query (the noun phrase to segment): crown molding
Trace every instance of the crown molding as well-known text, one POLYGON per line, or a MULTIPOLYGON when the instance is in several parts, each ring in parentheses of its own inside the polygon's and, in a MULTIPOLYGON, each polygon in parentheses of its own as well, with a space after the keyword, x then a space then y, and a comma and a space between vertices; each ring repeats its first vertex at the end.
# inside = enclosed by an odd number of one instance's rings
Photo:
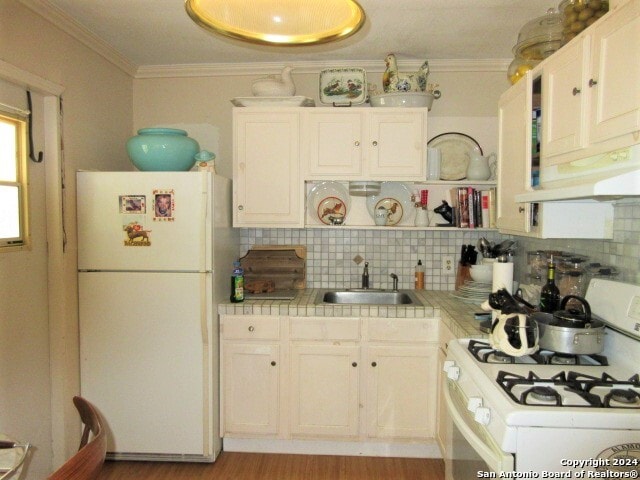
MULTIPOLYGON (((135 75, 136 79, 155 78, 207 77, 228 76, 236 76, 277 73, 284 67, 285 63, 265 62, 257 62, 255 63, 184 64, 180 65, 152 65, 139 67, 135 75)), ((462 59, 456 60, 436 60, 429 60, 430 72, 505 72, 513 59, 479 60, 462 59)), ((361 68, 370 73, 382 73, 386 68, 382 60, 371 60, 369 61, 317 61, 287 62, 286 65, 292 66, 294 73, 302 73, 319 74, 321 70, 328 68, 361 68)), ((418 70, 424 60, 416 60, 404 61, 398 61, 405 70, 418 70)))
POLYGON ((63 11, 46 0, 18 0, 22 4, 83 44, 132 77, 136 75, 138 67, 122 55, 111 46, 72 18, 63 11))

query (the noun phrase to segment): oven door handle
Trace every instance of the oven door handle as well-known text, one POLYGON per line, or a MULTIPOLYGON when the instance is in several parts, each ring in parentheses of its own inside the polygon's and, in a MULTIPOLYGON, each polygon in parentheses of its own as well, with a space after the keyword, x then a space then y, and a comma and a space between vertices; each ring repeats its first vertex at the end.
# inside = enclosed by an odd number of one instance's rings
POLYGON ((465 397, 454 382, 445 378, 443 383, 444 391, 444 399, 451 418, 460 432, 471 446, 486 463, 489 468, 498 473, 504 471, 510 472, 514 470, 514 459, 513 455, 502 451, 495 443, 486 430, 467 415, 460 413, 454 400, 452 393, 458 397, 460 401, 466 403, 465 397), (467 419, 474 423, 473 427, 467 423, 467 419), (451 392, 454 388, 457 392, 451 392), (478 433, 482 435, 483 439, 478 433))

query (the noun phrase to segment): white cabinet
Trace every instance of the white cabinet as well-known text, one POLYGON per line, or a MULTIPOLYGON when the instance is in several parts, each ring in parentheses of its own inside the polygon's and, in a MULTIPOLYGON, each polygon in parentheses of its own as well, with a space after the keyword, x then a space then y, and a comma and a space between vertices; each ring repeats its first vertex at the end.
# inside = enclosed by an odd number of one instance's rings
POLYGON ((626 147, 638 143, 638 132, 640 128, 640 27, 640 1, 629 1, 608 14, 546 60, 542 66, 543 127, 542 142, 542 166, 552 166, 626 147))
POLYGON ((365 366, 367 379, 367 433, 370 438, 402 438, 419 439, 432 438, 434 434, 436 395, 437 384, 435 367, 436 363, 437 345, 428 346, 370 346, 367 350, 367 361, 365 366))
POLYGON ((374 439, 409 441, 433 439, 435 434, 437 395, 437 344, 439 323, 437 319, 322 317, 290 317, 223 315, 221 319, 222 343, 222 434, 230 438, 317 439, 323 440, 364 441, 374 439))
MULTIPOLYGON (((622 139, 623 144, 613 148, 619 148, 629 141, 629 134, 637 133, 640 129, 640 2, 635 0, 628 2, 593 27, 592 36, 592 55, 590 67, 591 77, 586 81, 591 91, 591 127, 589 133, 589 143, 601 142, 625 134, 627 139, 622 139)), ((638 141, 636 136, 634 144, 638 141)))
POLYGON ((324 179, 337 179, 352 180, 361 179, 399 181, 420 181, 426 178, 427 109, 416 108, 392 109, 356 108, 345 109, 308 109, 304 113, 304 138, 306 165, 304 176, 305 180, 324 179))
POLYGON ((543 102, 542 143, 541 148, 543 157, 548 165, 553 162, 550 157, 580 149, 585 146, 586 130, 587 92, 582 92, 582 85, 590 51, 589 46, 590 37, 586 36, 578 39, 562 48, 549 58, 543 68, 542 81, 543 102))
POLYGON ((292 436, 333 438, 340 437, 357 437, 359 424, 360 346, 360 318, 299 317, 290 319, 290 426, 292 436))
POLYGON ((365 343, 366 361, 363 368, 366 378, 366 394, 367 436, 374 438, 423 439, 434 438, 437 395, 436 370, 439 321, 435 319, 370 318, 365 321, 367 334, 365 343))
MULTIPOLYGON (((501 96, 499 103, 498 191, 497 227, 501 233, 546 238, 611 238, 613 234, 613 208, 611 203, 579 200, 536 203, 516 202, 516 197, 520 194, 532 191, 532 174, 533 160, 532 155, 531 126, 534 97, 538 103, 538 87, 540 81, 534 69, 534 74, 529 73, 501 96)), ((545 120, 544 112, 545 92, 543 83, 542 89, 543 125, 545 120)))
POLYGON ((233 108, 234 155, 233 166, 233 227, 301 227, 303 223, 303 193, 304 185, 301 180, 299 164, 300 154, 300 116, 299 109, 266 110, 262 109, 233 108))
POLYGON ((498 106, 499 141, 498 146, 498 167, 497 171, 498 185, 497 226, 503 233, 521 234, 526 232, 530 222, 528 217, 530 213, 529 207, 515 202, 515 196, 526 191, 531 179, 531 138, 530 131, 532 95, 532 76, 528 74, 501 96, 498 106))
POLYGON ((221 316, 222 345, 221 352, 222 357, 221 368, 221 436, 240 436, 244 434, 276 436, 279 432, 280 382, 281 363, 279 340, 279 317, 234 316, 221 316))
POLYGON ((295 343, 291 347, 291 375, 290 380, 291 402, 291 432, 293 436, 335 437, 356 437, 358 433, 359 405, 359 372, 360 348, 354 345, 308 344, 295 343))

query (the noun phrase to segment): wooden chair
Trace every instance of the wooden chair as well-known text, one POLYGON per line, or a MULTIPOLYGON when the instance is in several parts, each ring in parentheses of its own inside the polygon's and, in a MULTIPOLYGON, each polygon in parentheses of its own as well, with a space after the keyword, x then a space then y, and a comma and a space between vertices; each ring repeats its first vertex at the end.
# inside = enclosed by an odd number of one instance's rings
POLYGON ((98 476, 103 464, 106 455, 107 441, 103 419, 92 404, 80 396, 74 396, 73 401, 79 413, 84 427, 78 452, 47 478, 50 480, 95 480, 98 476))

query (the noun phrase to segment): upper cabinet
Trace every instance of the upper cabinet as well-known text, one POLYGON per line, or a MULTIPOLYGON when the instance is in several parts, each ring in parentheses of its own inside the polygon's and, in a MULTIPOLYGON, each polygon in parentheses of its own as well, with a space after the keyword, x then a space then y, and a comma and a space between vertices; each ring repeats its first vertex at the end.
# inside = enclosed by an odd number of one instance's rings
MULTIPOLYGON (((344 180, 365 179, 387 181, 410 181, 425 182, 426 176, 427 108, 372 108, 368 107, 338 108, 241 107, 233 109, 233 223, 234 227, 300 228, 305 226, 305 180, 344 180)), ((363 225, 374 222, 367 216, 363 225)))
POLYGON ((300 178, 300 117, 297 109, 265 110, 253 110, 246 108, 235 108, 233 115, 234 147, 233 176, 233 226, 238 227, 299 227, 303 225, 303 195, 304 185, 300 178))
POLYGON ((640 37, 640 1, 629 1, 610 13, 546 60, 542 65, 543 130, 542 135, 542 166, 551 166, 625 147, 638 143, 638 132, 640 128, 640 37))
POLYGON ((305 180, 330 179, 359 180, 422 181, 426 175, 427 111, 423 109, 404 108, 400 109, 379 109, 365 108, 325 109, 306 109, 303 115, 303 143, 305 150, 305 168, 303 174, 305 180))

